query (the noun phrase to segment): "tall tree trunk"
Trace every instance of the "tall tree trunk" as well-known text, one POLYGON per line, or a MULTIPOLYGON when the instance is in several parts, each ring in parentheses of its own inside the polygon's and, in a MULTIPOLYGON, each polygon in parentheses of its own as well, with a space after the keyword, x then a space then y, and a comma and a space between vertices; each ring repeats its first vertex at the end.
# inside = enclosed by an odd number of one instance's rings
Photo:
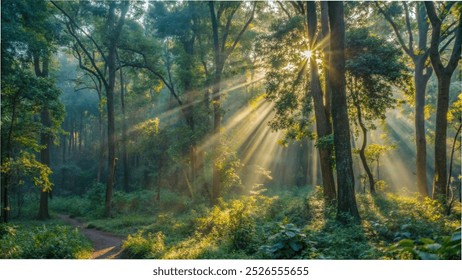
POLYGON ((425 92, 427 83, 429 79, 430 75, 424 75, 425 63, 426 56, 419 56, 414 60, 415 68, 414 80, 415 90, 415 123, 416 145, 416 167, 417 187, 420 194, 425 197, 428 197, 428 188, 426 166, 426 147, 425 124, 425 115, 424 111, 425 107, 425 92))
POLYGON ((430 50, 430 59, 438 80, 437 108, 436 115, 435 138, 435 171, 433 187, 433 198, 438 200, 446 205, 447 159, 447 147, 446 143, 447 133, 447 115, 449 104, 449 97, 451 77, 457 66, 462 52, 462 17, 459 13, 456 18, 457 24, 455 31, 454 45, 446 67, 443 64, 440 53, 441 34, 444 17, 450 13, 450 10, 442 14, 443 18, 440 19, 436 12, 433 2, 424 2, 432 28, 432 32, 430 50))
POLYGON ((405 42, 397 25, 387 11, 383 10, 377 2, 376 4, 380 11, 393 28, 399 44, 406 54, 413 60, 414 66, 415 105, 416 164, 417 189, 422 196, 428 196, 428 185, 427 178, 425 124, 424 110, 425 106, 425 94, 427 83, 432 73, 432 68, 425 64, 429 54, 427 44, 429 25, 426 15, 423 2, 415 2, 415 6, 418 35, 418 43, 417 48, 414 48, 414 37, 412 32, 410 23, 411 15, 406 3, 405 6, 405 12, 408 41, 408 46, 405 42))
MULTIPOLYGON (((102 108, 98 108, 98 121, 99 141, 98 162, 97 177, 96 179, 97 183, 101 183, 102 180, 101 180, 104 167, 104 157, 105 143, 104 138, 105 138, 104 134, 103 123, 103 117, 102 108)), ((99 94, 99 101, 101 104, 101 94, 99 94)))
MULTIPOLYGON (((215 149, 220 145, 220 141, 221 119, 222 118, 221 111, 220 99, 221 77, 221 72, 217 71, 215 74, 214 84, 212 88, 213 111, 214 119, 213 133, 217 140, 215 149)), ((213 176, 212 183, 212 202, 216 203, 218 198, 221 194, 221 183, 220 174, 216 161, 213 165, 212 176, 213 176)), ((217 160, 218 156, 218 151, 216 149, 215 161, 217 160)))
POLYGON ((109 50, 108 61, 107 60, 109 73, 108 86, 106 90, 107 100, 107 106, 108 128, 107 132, 108 142, 108 172, 106 190, 105 209, 105 213, 107 217, 112 217, 112 208, 111 206, 113 189, 115 181, 115 170, 116 166, 115 147, 116 143, 115 126, 114 103, 115 70, 115 46, 111 46, 113 47, 109 50))
POLYGON ((443 201, 446 197, 447 168, 447 151, 446 147, 447 133, 447 114, 449 106, 449 94, 450 76, 446 75, 440 75, 438 78, 438 84, 437 107, 436 116, 435 139, 435 170, 433 194, 433 198, 443 201))
POLYGON ((415 119, 416 141, 416 165, 417 187, 420 194, 425 197, 429 196, 427 179, 426 148, 425 125, 425 94, 428 81, 432 74, 432 67, 425 65, 429 54, 428 52, 424 52, 427 48, 427 43, 429 24, 425 15, 424 3, 417 3, 416 12, 417 10, 417 15, 419 39, 418 45, 419 49, 419 53, 423 52, 423 53, 415 56, 413 60, 414 64, 415 106, 415 119))
POLYGON ((447 200, 449 200, 450 186, 452 174, 452 170, 453 164, 454 153, 456 149, 457 140, 460 134, 462 127, 462 120, 459 120, 460 123, 457 130, 453 140, 453 144, 452 146, 450 159, 449 164, 449 171, 447 184, 446 189, 447 200))
MULTIPOLYGON (((12 104, 12 108, 11 121, 6 139, 2 139, 1 144, 2 144, 1 157, 1 161, 2 167, 5 160, 10 160, 12 155, 13 143, 13 134, 15 123, 17 111, 17 106, 19 97, 19 93, 17 93, 14 98, 12 104)), ((0 191, 1 199, 1 222, 6 224, 9 220, 10 213, 9 198, 9 192, 8 188, 10 183, 10 173, 6 172, 5 174, 2 174, 1 179, 0 191)))
MULTIPOLYGON (((41 150, 40 155, 41 163, 45 165, 50 166, 51 161, 50 160, 50 151, 52 143, 51 138, 48 132, 42 132, 41 137, 41 143, 45 148, 41 150)), ((38 219, 42 220, 49 219, 50 217, 48 209, 48 199, 51 191, 45 190, 41 190, 40 195, 40 201, 38 215, 38 219)), ((47 108, 43 108, 41 113, 42 125, 47 128, 51 127, 51 120, 49 112, 47 108)))
POLYGON ((344 219, 345 213, 351 216, 358 221, 360 218, 356 203, 354 188, 354 179, 350 141, 350 133, 345 84, 345 56, 344 52, 345 44, 345 28, 343 2, 328 2, 329 12, 329 18, 331 31, 330 38, 331 55, 330 66, 331 66, 330 79, 332 94, 332 115, 337 176, 338 194, 338 208, 337 217, 340 221, 344 219))
POLYGON ((115 178, 117 158, 115 156, 116 141, 115 128, 114 97, 114 93, 116 74, 116 44, 119 39, 122 28, 124 24, 125 16, 128 11, 129 6, 129 2, 124 2, 121 11, 120 19, 116 23, 115 16, 115 2, 111 2, 110 5, 108 19, 107 23, 109 28, 108 56, 106 61, 108 72, 108 82, 106 87, 107 103, 108 129, 107 133, 108 137, 108 172, 106 189, 105 210, 105 214, 108 218, 112 216, 112 195, 115 182, 115 178))
POLYGON ((9 178, 9 174, 6 173, 1 176, 1 222, 6 224, 9 220, 9 203, 8 190, 9 178))
MULTIPOLYGON (((213 135, 217 138, 217 142, 216 147, 219 143, 220 132, 221 128, 221 113, 220 96, 221 82, 223 67, 223 55, 220 48, 219 41, 219 35, 218 20, 215 13, 215 9, 214 2, 210 1, 209 4, 210 11, 212 24, 213 42, 214 50, 214 61, 215 69, 212 88, 213 116, 214 116, 213 129, 213 135)), ((221 185, 220 174, 216 162, 213 163, 212 178, 212 202, 216 203, 219 196, 221 192, 221 185)), ((218 156, 216 150, 216 153, 214 161, 216 161, 218 156)))
MULTIPOLYGON (((325 109, 327 120, 331 120, 331 92, 329 80, 330 79, 329 74, 330 49, 329 42, 329 33, 330 31, 329 26, 328 9, 328 5, 327 1, 320 1, 321 9, 321 21, 322 41, 327 41, 323 43, 323 54, 324 52, 323 61, 323 69, 325 81, 324 86, 324 99, 325 109)), ((332 134, 332 125, 330 125, 330 129, 332 134)))
MULTIPOLYGON (((50 132, 46 130, 52 128, 52 122, 50 114, 46 104, 44 102, 41 112, 41 122, 43 126, 40 138, 40 143, 44 147, 40 152, 40 159, 41 163, 49 167, 51 163, 50 156, 52 141, 50 132)), ((50 218, 48 208, 48 199, 50 194, 49 190, 42 189, 40 192, 40 199, 38 215, 38 219, 43 220, 50 218)), ((39 56, 35 56, 34 59, 35 74, 39 77, 48 77, 48 72, 49 60, 48 56, 44 56, 42 64, 42 69, 40 69, 40 61, 39 56)))
MULTIPOLYGON (((316 59, 317 59, 316 54, 313 50, 312 55, 310 59, 310 82, 311 87, 310 89, 313 100, 316 120, 316 126, 318 137, 318 139, 328 136, 332 133, 332 129, 324 103, 324 99, 316 59)), ((323 179, 324 197, 327 201, 334 201, 336 195, 334 177, 331 162, 331 147, 319 146, 318 148, 320 159, 322 179, 323 179)), ((307 12, 308 34, 310 45, 310 49, 317 48, 316 31, 317 27, 316 6, 315 2, 311 1, 307 1, 307 12)))
POLYGON ((123 72, 122 67, 120 70, 120 86, 121 98, 122 120, 122 161, 124 173, 123 182, 123 187, 126 192, 130 192, 130 168, 128 163, 129 159, 128 160, 127 143, 128 139, 127 130, 126 118, 125 101, 125 88, 123 72))

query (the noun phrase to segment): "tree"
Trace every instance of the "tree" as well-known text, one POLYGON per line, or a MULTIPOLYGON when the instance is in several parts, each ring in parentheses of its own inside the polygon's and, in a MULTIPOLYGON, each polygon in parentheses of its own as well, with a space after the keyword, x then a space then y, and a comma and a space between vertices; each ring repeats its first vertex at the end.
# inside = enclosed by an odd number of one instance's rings
MULTIPOLYGON (((283 139, 279 139, 279 143, 286 146, 289 142, 294 140, 300 143, 298 148, 296 178, 297 187, 307 184, 308 162, 309 151, 307 148, 308 141, 314 139, 310 117, 312 110, 312 99, 309 95, 309 60, 302 50, 306 50, 308 43, 305 29, 306 25, 306 18, 302 14, 285 19, 285 18, 279 20, 270 27, 270 34, 263 37, 259 44, 259 56, 263 57, 268 69, 265 74, 266 80, 266 99, 273 103, 275 113, 272 119, 269 123, 271 129, 276 131, 280 130, 284 131, 283 139)), ((288 12, 291 6, 287 7, 288 12)), ((323 139, 319 139, 319 144, 323 139)))
MULTIPOLYGON (((89 3, 81 3, 82 12, 95 13, 96 17, 92 28, 100 28, 97 34, 102 40, 98 42, 77 22, 76 15, 72 15, 55 2, 52 1, 53 5, 60 10, 67 19, 66 25, 68 33, 70 34, 84 54, 89 64, 87 67, 97 75, 103 83, 107 100, 107 120, 108 172, 106 185, 105 208, 105 213, 108 217, 112 216, 112 196, 115 179, 116 164, 117 160, 115 155, 116 145, 115 122, 114 99, 114 93, 118 66, 116 56, 117 45, 125 22, 125 18, 129 9, 130 1, 112 1, 102 6, 99 5, 94 7, 89 3), (103 67, 99 64, 94 55, 93 50, 98 53, 99 57, 104 62, 103 67), (97 19, 98 15, 102 15, 104 23, 101 27, 97 19)), ((84 24, 91 24, 89 21, 84 24)))
POLYGON ((38 218, 46 220, 48 209, 47 202, 49 193, 53 185, 49 177, 51 173, 49 162, 45 162, 48 151, 42 152, 50 147, 42 144, 52 145, 48 142, 44 144, 44 138, 47 140, 57 134, 63 117, 63 108, 58 99, 60 92, 49 79, 35 76, 30 72, 17 69, 13 74, 2 76, 2 123, 4 127, 2 131, 2 163, 1 167, 2 179, 2 222, 8 222, 10 209, 8 194, 10 188, 19 186, 27 181, 40 188, 41 198, 38 218), (50 115, 46 116, 49 121, 49 125, 44 125, 42 120, 36 118, 44 112, 44 107, 50 115), (41 162, 36 160, 34 152, 41 152, 41 162))
POLYGON ((171 82, 171 92, 181 109, 182 117, 189 130, 189 143, 186 143, 185 159, 190 170, 185 177, 186 184, 191 188, 191 195, 195 195, 201 171, 204 165, 198 151, 197 146, 199 139, 203 138, 209 127, 208 122, 204 121, 207 117, 204 105, 209 106, 201 102, 197 102, 200 98, 201 88, 206 83, 207 75, 207 62, 200 62, 200 53, 208 50, 200 49, 201 39, 208 35, 204 18, 208 15, 208 7, 191 2, 181 3, 154 2, 149 12, 152 25, 151 29, 155 30, 155 35, 167 41, 164 58, 166 74, 160 74, 167 77, 171 82))
POLYGON ((2 29, 3 40, 2 47, 2 124, 10 124, 6 134, 2 133, 2 218, 4 222, 8 221, 8 212, 10 208, 8 202, 8 188, 14 185, 19 185, 25 173, 32 178, 33 184, 41 188, 40 202, 38 214, 38 219, 48 219, 48 198, 52 185, 48 177, 51 173, 50 167, 50 150, 53 143, 52 139, 60 132, 59 127, 63 119, 63 109, 59 99, 60 92, 56 87, 53 80, 48 77, 51 56, 58 38, 58 29, 46 2, 32 2, 22 1, 16 2, 6 1, 2 6, 2 20, 11 25, 2 29), (35 160, 35 156, 31 151, 40 152, 41 164, 35 160), (26 120, 29 118, 39 120, 40 124, 35 121, 26 120), (24 129, 24 135, 16 134, 24 129), (23 137, 29 137, 26 142, 23 137), (35 74, 33 78, 31 72, 35 74))
POLYGON ((433 198, 445 202, 446 198, 447 168, 447 151, 446 147, 447 129, 447 116, 449 105, 449 94, 451 78, 458 64, 461 55, 462 43, 462 14, 460 10, 460 3, 451 2, 442 4, 442 10, 440 14, 437 14, 434 2, 425 2, 428 17, 430 21, 432 28, 430 50, 430 59, 438 81, 438 87, 436 117, 435 138, 435 171, 433 189, 433 198), (445 49, 440 49, 440 44, 445 44, 447 45, 454 41, 452 51, 445 67, 443 62, 442 51, 445 49), (446 26, 442 23, 452 15, 455 19, 454 23, 446 26), (454 37, 449 40, 447 34, 454 32, 454 37), (453 14, 451 14, 451 8, 453 8, 453 14))
MULTIPOLYGON (((286 5, 281 5, 288 15, 286 19, 280 20, 282 24, 275 24, 272 28, 273 33, 265 39, 265 56, 268 56, 269 68, 267 72, 267 97, 276 103, 276 115, 272 123, 273 129, 286 129, 286 138, 295 139, 301 142, 300 158, 299 163, 301 171, 301 185, 307 184, 307 158, 308 154, 306 138, 310 137, 309 115, 312 111, 311 104, 312 99, 316 123, 317 141, 316 146, 320 155, 321 171, 325 197, 326 201, 334 201, 336 196, 335 185, 333 174, 331 137, 332 131, 329 108, 330 101, 328 87, 323 91, 318 63, 318 58, 322 57, 328 43, 322 38, 328 35, 328 28, 322 33, 318 32, 318 22, 316 12, 316 3, 299 1, 290 2, 286 5)), ((323 29, 328 24, 323 15, 323 29)), ((324 66, 323 72, 327 70, 324 66)))
POLYGON ((341 220, 345 219, 345 214, 349 215, 356 220, 360 219, 359 213, 357 208, 354 190, 354 176, 353 172, 350 139, 349 119, 347 109, 347 105, 345 85, 345 31, 343 2, 328 2, 329 11, 330 35, 330 83, 332 95, 332 117, 337 178, 338 194, 338 201, 337 218, 341 220))
MULTIPOLYGON (((452 176, 452 172, 454 160, 454 155, 456 150, 461 148, 461 141, 460 136, 462 129, 462 94, 459 94, 457 101, 452 104, 448 113, 448 119, 449 123, 451 123, 453 127, 456 132, 453 139, 452 143, 451 154, 449 162, 449 172, 446 190, 447 199, 449 203, 448 206, 447 213, 450 214, 452 206, 457 197, 455 195, 456 191, 451 188, 451 182, 455 179, 452 176), (457 149, 457 143, 459 141, 459 146, 457 149)), ((460 184, 458 190, 460 194, 460 184)))
POLYGON ((368 139, 368 131, 376 128, 374 121, 378 119, 384 120, 387 109, 394 107, 395 102, 392 91, 392 86, 400 83, 406 77, 404 64, 400 61, 399 52, 392 44, 369 33, 368 29, 362 28, 357 29, 351 29, 347 34, 346 67, 347 75, 347 88, 351 114, 356 125, 359 126, 362 132, 362 144, 359 150, 359 155, 363 166, 369 181, 370 192, 375 195, 375 180, 366 158, 366 150, 368 139))
POLYGON ((394 2, 388 7, 383 7, 379 2, 375 2, 379 11, 385 18, 392 27, 398 42, 402 49, 411 59, 414 66, 415 108, 416 160, 416 167, 417 189, 422 196, 428 196, 428 188, 426 166, 426 148, 425 125, 425 94, 428 81, 432 74, 432 66, 428 63, 429 49, 427 41, 429 25, 424 8, 424 4, 420 2, 409 3, 405 2, 394 2), (413 29, 413 21, 417 21, 417 35, 413 29), (405 42, 404 33, 406 33, 408 43, 405 42), (398 17, 404 13, 404 19, 398 17), (419 41, 415 45, 414 38, 419 41), (411 17, 413 12, 416 17, 411 17), (404 25, 405 31, 402 30, 404 25), (400 22, 404 20, 404 23, 400 22))
MULTIPOLYGON (((331 136, 332 128, 330 121, 330 112, 328 112, 329 106, 328 107, 329 102, 324 102, 331 98, 327 97, 329 91, 327 88, 323 94, 317 62, 317 49, 321 47, 318 42, 317 22, 315 1, 308 1, 306 10, 308 37, 310 43, 308 50, 310 53, 309 61, 310 65, 310 92, 313 99, 316 122, 316 127, 319 140, 320 139, 331 136)), ((333 173, 331 161, 331 155, 332 149, 330 145, 317 145, 319 151, 324 190, 324 194, 327 201, 331 201, 335 199, 336 193, 333 173)), ((321 32, 320 42, 326 34, 321 32)))
MULTIPOLYGON (((219 2, 209 1, 209 3, 213 43, 213 51, 214 57, 213 64, 214 68, 212 82, 212 86, 213 120, 213 133, 218 136, 220 134, 222 117, 221 100, 221 86, 223 71, 226 63, 229 57, 238 45, 244 32, 248 29, 250 24, 254 18, 257 2, 253 2, 248 15, 239 31, 235 34, 232 31, 236 28, 233 25, 233 18, 235 22, 236 13, 240 10, 248 10, 242 7, 242 2, 219 2), (229 35, 236 36, 233 38, 229 35)), ((216 202, 221 193, 219 168, 214 164, 213 169, 212 196, 212 200, 216 202)))

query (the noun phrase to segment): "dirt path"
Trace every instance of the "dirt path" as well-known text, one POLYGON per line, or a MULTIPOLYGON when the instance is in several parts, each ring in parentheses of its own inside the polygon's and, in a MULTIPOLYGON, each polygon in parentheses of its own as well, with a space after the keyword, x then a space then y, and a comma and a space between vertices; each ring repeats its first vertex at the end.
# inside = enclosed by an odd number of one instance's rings
POLYGON ((71 218, 67 215, 58 214, 58 217, 65 222, 73 226, 78 228, 91 242, 93 246, 94 250, 92 255, 92 259, 116 259, 121 257, 122 248, 121 247, 123 239, 122 237, 95 229, 91 229, 87 228, 83 223, 73 218, 71 218))

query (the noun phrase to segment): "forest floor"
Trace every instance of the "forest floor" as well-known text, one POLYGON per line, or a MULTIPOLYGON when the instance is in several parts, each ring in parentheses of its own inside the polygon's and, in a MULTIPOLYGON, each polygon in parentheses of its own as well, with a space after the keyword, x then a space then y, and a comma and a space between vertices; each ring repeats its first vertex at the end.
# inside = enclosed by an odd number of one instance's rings
POLYGON ((68 215, 59 214, 57 217, 66 223, 79 229, 86 238, 90 240, 93 246, 94 250, 92 254, 92 259, 116 259, 121 258, 122 246, 122 242, 125 238, 110 233, 87 227, 86 224, 76 219, 72 218, 68 215))

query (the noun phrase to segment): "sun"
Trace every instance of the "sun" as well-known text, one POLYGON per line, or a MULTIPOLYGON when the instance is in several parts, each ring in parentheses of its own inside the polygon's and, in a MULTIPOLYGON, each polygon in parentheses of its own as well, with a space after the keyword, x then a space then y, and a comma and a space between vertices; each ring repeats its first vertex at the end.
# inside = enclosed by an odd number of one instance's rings
POLYGON ((303 57, 309 60, 312 56, 312 54, 313 54, 311 50, 304 50, 306 51, 302 51, 301 53, 303 57))

